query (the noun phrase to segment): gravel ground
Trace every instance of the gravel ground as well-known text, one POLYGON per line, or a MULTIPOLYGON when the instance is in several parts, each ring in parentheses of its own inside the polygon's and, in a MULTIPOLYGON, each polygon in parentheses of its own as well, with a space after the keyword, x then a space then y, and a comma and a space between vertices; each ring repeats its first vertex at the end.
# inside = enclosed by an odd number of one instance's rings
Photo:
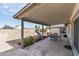
POLYGON ((12 47, 6 42, 8 39, 8 35, 6 33, 2 32, 0 32, 0 53, 7 50, 14 48, 12 47))
MULTIPOLYGON (((10 49, 15 48, 13 47, 9 44, 8 45, 8 41, 16 40, 21 38, 21 30, 19 29, 0 29, 0 53, 10 49)), ((24 34, 25 36, 24 37, 32 35, 34 35, 34 30, 32 29, 28 30, 30 29, 26 29, 25 31, 24 29, 24 34)))

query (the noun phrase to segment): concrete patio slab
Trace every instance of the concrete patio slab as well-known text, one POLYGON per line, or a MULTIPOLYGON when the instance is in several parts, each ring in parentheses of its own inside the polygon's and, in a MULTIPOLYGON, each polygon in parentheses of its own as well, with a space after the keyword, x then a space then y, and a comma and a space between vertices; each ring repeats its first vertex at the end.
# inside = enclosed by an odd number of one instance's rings
POLYGON ((72 56, 72 50, 66 49, 64 46, 65 42, 64 44, 64 40, 62 41, 51 41, 50 38, 49 38, 42 40, 32 45, 25 48, 25 50, 30 52, 31 53, 36 56, 72 56))
POLYGON ((33 55, 28 52, 20 48, 14 48, 9 50, 8 50, 4 52, 0 53, 0 56, 31 56, 33 55))

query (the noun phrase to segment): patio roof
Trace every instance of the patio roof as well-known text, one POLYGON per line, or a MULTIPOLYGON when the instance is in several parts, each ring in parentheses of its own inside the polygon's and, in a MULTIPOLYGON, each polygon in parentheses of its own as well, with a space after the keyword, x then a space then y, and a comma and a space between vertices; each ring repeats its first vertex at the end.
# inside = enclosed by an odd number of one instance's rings
POLYGON ((73 10, 75 4, 73 3, 31 3, 29 4, 28 4, 16 14, 15 13, 14 18, 19 19, 30 22, 41 24, 47 25, 51 25, 64 24, 65 22, 65 21, 69 20, 73 10))

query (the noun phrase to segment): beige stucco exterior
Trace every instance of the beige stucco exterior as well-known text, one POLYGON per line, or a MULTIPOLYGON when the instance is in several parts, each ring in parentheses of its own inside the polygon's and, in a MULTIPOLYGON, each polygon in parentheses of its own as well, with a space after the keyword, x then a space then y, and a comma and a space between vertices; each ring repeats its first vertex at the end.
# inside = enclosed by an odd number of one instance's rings
POLYGON ((70 39, 70 42, 72 46, 74 55, 79 55, 76 50, 74 44, 74 39, 75 41, 74 36, 74 22, 79 15, 79 3, 77 3, 77 5, 76 3, 72 13, 70 18, 71 24, 70 23, 67 27, 67 33, 70 39))

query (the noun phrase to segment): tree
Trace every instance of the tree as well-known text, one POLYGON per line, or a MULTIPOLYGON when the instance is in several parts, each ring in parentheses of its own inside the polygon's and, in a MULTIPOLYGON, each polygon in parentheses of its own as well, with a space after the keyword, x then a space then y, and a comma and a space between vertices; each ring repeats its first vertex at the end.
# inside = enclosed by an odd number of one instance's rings
POLYGON ((40 31, 40 27, 36 26, 35 27, 35 32, 39 32, 40 31))
POLYGON ((12 29, 14 28, 8 25, 6 25, 2 27, 4 28, 2 29, 12 29))

